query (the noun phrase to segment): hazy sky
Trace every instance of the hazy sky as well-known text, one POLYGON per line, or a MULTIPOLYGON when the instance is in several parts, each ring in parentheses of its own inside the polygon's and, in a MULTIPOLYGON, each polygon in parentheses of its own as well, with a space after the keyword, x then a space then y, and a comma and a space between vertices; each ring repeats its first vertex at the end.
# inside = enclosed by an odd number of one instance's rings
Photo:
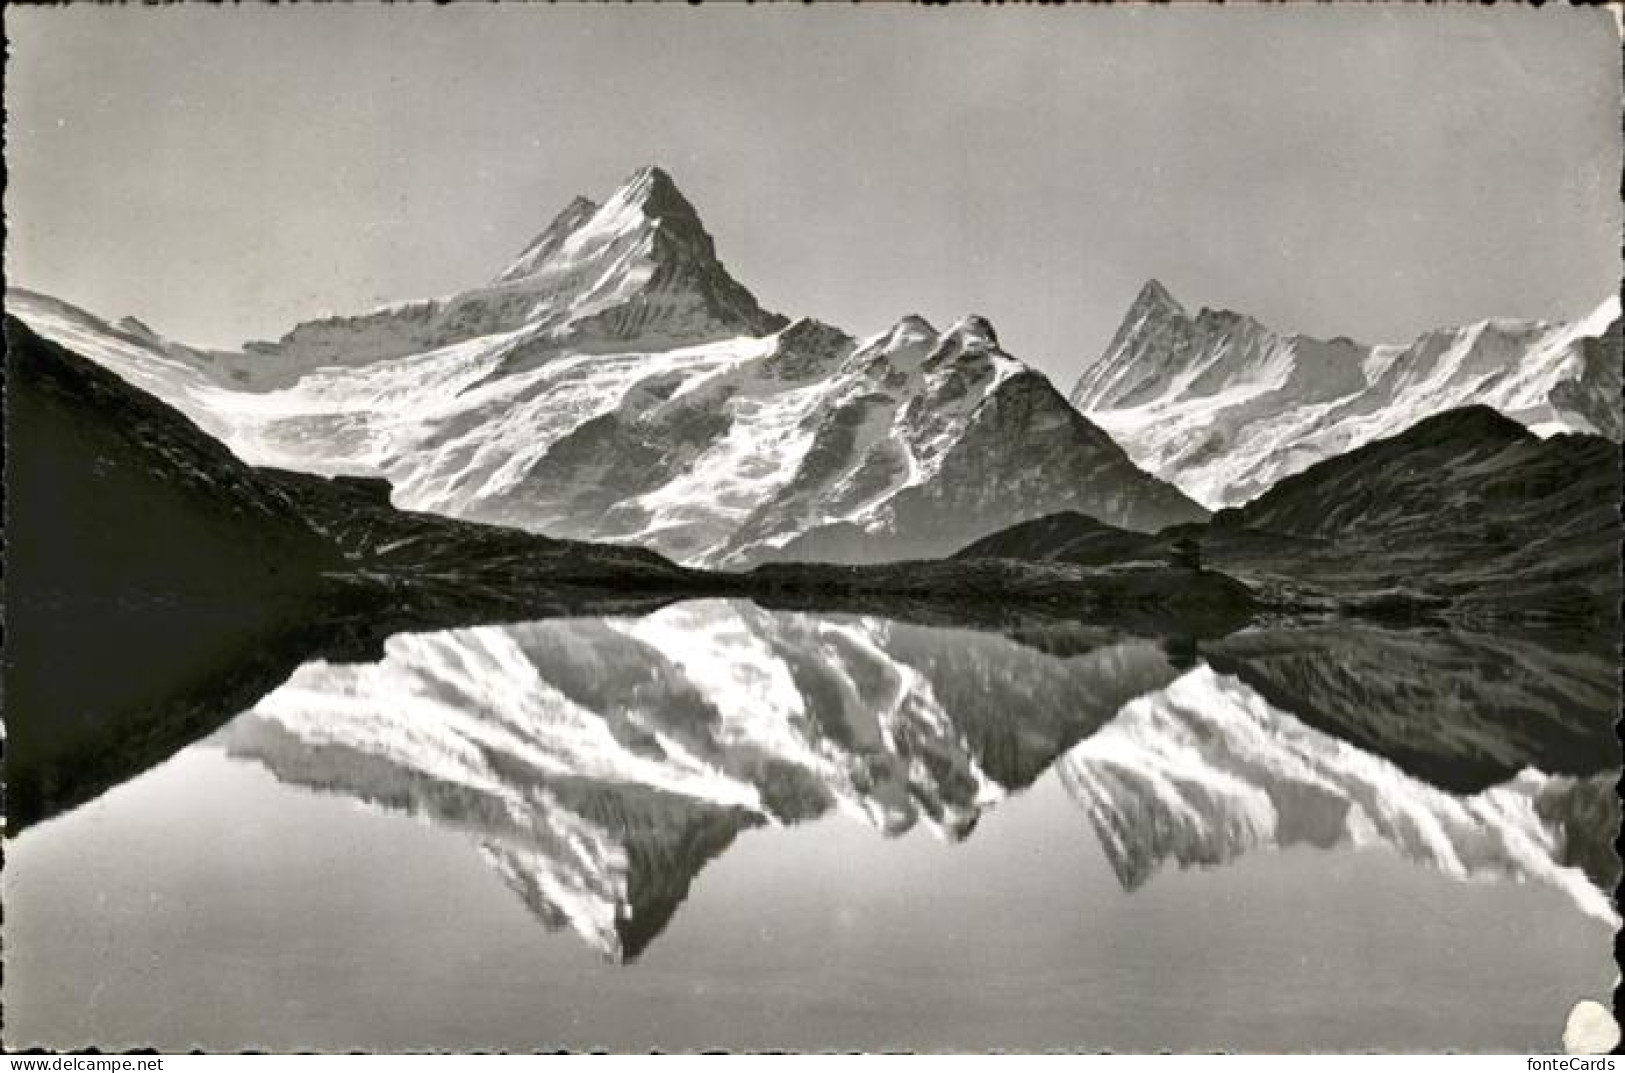
POLYGON ((968 311, 989 315, 1007 347, 1066 386, 1103 347, 1144 279, 1156 276, 1187 304, 1235 307, 1282 328, 1382 342, 1492 315, 1571 316, 1618 288, 1620 75, 1614 22, 1601 10, 1386 6, 1225 8, 483 7, 119 8, 76 6, 7 10, 7 277, 113 317, 132 312, 171 337, 215 346, 278 335, 302 317, 457 290, 490 278, 578 191, 599 200, 640 163, 663 163, 697 206, 730 269, 771 309, 820 317, 863 335, 916 311, 941 325, 968 311))

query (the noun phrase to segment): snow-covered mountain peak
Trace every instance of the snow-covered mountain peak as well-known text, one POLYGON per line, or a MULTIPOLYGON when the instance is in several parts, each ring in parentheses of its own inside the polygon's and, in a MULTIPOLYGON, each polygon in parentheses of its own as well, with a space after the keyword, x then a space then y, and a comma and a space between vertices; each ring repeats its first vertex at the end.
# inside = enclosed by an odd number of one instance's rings
POLYGON ((761 371, 780 381, 807 381, 829 377, 836 372, 843 360, 853 352, 856 342, 841 329, 809 317, 800 317, 771 338, 771 350, 763 362, 761 371))
POLYGON ((1487 405, 1543 436, 1562 431, 1620 436, 1618 298, 1611 298, 1586 317, 1570 322, 1498 319, 1426 332, 1410 344, 1368 346, 1343 337, 1328 340, 1272 330, 1246 314, 1205 308, 1192 317, 1153 280, 1133 303, 1105 352, 1083 372, 1070 397, 1074 407, 1104 427, 1141 465, 1212 507, 1238 505, 1313 463, 1399 432, 1432 414, 1475 404, 1487 405))
POLYGON ((663 351, 742 336, 762 337, 785 326, 785 318, 766 311, 717 259, 715 244, 692 206, 663 170, 647 167, 635 172, 601 204, 577 196, 493 282, 444 297, 397 303, 354 316, 328 317, 299 324, 275 343, 244 344, 253 361, 243 364, 244 382, 261 388, 285 386, 311 370, 337 365, 354 366, 431 351, 477 339, 525 331, 524 347, 502 366, 502 375, 522 373, 569 354, 663 351))
MULTIPOLYGON (((1005 357, 998 343, 997 334, 991 323, 984 317, 972 314, 962 317, 939 336, 926 362, 927 368, 939 368, 962 358, 1005 357)), ((1005 358, 1011 367, 1005 372, 1015 372, 1016 366, 1026 369, 1013 359, 1005 358)))
POLYGON ((999 344, 996 331, 988 319, 980 315, 970 314, 955 322, 944 335, 944 341, 951 340, 959 344, 963 349, 982 348, 997 348, 999 344))
POLYGON ((934 344, 940 334, 922 315, 910 314, 901 318, 890 329, 865 342, 864 349, 888 353, 914 346, 934 344))
POLYGON ((1158 279, 1152 278, 1144 284, 1130 308, 1131 314, 1158 311, 1182 316, 1186 315, 1185 309, 1166 287, 1158 279))
POLYGON ((644 165, 631 174, 609 199, 608 205, 636 206, 650 219, 672 217, 698 217, 695 209, 678 188, 670 174, 656 165, 644 165))
POLYGON ((646 166, 633 173, 600 206, 579 222, 558 246, 558 259, 567 264, 612 246, 620 256, 632 251, 655 260, 690 259, 701 263, 706 270, 722 271, 715 261, 715 247, 696 210, 666 172, 655 166, 646 166))

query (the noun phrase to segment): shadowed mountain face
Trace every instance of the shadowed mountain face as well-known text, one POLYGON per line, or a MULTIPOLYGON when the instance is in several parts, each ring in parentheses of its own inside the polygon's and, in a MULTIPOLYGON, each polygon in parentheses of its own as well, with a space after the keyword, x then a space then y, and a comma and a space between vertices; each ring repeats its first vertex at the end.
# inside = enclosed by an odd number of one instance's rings
POLYGON ((112 324, 41 294, 8 291, 7 307, 41 333, 84 354, 176 407, 251 463, 301 472, 385 476, 400 506, 570 538, 642 545, 688 563, 738 568, 771 559, 823 558, 866 562, 941 554, 1014 521, 1072 508, 1137 531, 1203 519, 1207 512, 1170 485, 1143 472, 1099 428, 1073 410, 1048 381, 1003 350, 989 322, 969 315, 943 331, 912 315, 865 341, 805 317, 792 323, 764 311, 724 269, 694 209, 660 169, 642 169, 602 203, 574 201, 491 283, 457 295, 299 325, 274 344, 250 344, 242 353, 208 353, 167 342, 140 325, 112 324))
POLYGON ((170 408, 130 388, 114 375, 38 337, 8 316, 6 323, 6 815, 11 832, 158 761, 219 721, 215 700, 248 704, 309 656, 311 621, 324 574, 339 567, 343 556, 307 520, 287 496, 170 408), (62 664, 87 651, 97 653, 95 671, 63 675, 62 664), (145 714, 162 706, 170 715, 157 727, 145 714))
POLYGON ((1561 435, 1543 440, 1486 406, 1452 410, 1419 422, 1399 435, 1360 448, 1287 479, 1238 510, 1239 521, 1258 529, 1327 539, 1373 533, 1417 539, 1434 530, 1443 516, 1454 513, 1460 526, 1529 525, 1531 521, 1558 529, 1558 534, 1584 536, 1618 523, 1619 446, 1597 436, 1561 435))
POLYGON ((1111 526, 1085 514, 1068 511, 1030 520, 993 533, 958 550, 952 557, 959 560, 1004 559, 1074 563, 1093 566, 1162 557, 1171 541, 1111 526))
POLYGON ((1619 304, 1614 298, 1580 321, 1570 323, 1500 320, 1434 331, 1405 346, 1368 346, 1341 338, 1328 341, 1277 332, 1242 314, 1204 308, 1193 316, 1154 280, 1137 297, 1107 350, 1079 379, 1070 396, 1073 405, 1108 430, 1137 463, 1215 509, 1243 503, 1310 465, 1403 430, 1429 416, 1473 405, 1488 406, 1542 435, 1563 432, 1598 435, 1617 441, 1621 437, 1619 304))

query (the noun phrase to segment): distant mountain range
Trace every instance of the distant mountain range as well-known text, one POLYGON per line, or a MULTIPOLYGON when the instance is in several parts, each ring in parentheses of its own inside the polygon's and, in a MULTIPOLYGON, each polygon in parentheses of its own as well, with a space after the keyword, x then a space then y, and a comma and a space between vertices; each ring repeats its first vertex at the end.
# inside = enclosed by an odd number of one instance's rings
POLYGON ((522 527, 555 536, 642 544, 689 563, 738 566, 770 558, 809 557, 870 561, 942 554, 1015 520, 1063 509, 1082 510, 1128 528, 1148 531, 1207 514, 1176 489, 1140 471, 1105 433, 1074 411, 1046 379, 1001 350, 992 325, 972 315, 941 332, 913 315, 866 341, 806 318, 792 323, 765 311, 724 269, 698 216, 664 171, 645 167, 600 205, 574 201, 493 282, 457 295, 298 325, 277 342, 251 344, 239 353, 208 353, 160 340, 141 325, 108 323, 50 298, 12 290, 7 307, 41 333, 86 354, 181 409, 251 463, 302 470, 386 476, 400 506, 522 527))
POLYGON ((1371 346, 1343 338, 1325 340, 1274 331, 1245 314, 1205 308, 1192 315, 1155 279, 1136 298, 1108 348, 1080 377, 1069 396, 1073 404, 1120 442, 1138 464, 1214 509, 1241 504, 1314 463, 1397 433, 1429 416, 1471 405, 1490 406, 1542 436, 1558 432, 1592 433, 1618 442, 1622 435, 1620 305, 1616 296, 1576 323, 1500 319, 1429 332, 1408 345, 1371 346))
POLYGON ((1156 281, 1146 285, 1105 354, 1081 376, 1068 403, 1045 378, 1003 350, 990 322, 970 315, 941 331, 915 315, 863 340, 820 322, 768 313, 725 268, 697 212, 662 169, 640 169, 601 203, 577 197, 488 282, 457 294, 301 323, 277 340, 212 352, 164 339, 132 317, 112 323, 46 296, 11 289, 6 306, 38 332, 82 353, 179 409, 249 462, 291 470, 388 477, 396 505, 583 540, 641 544, 688 564, 735 568, 771 560, 878 561, 942 556, 1010 524, 1075 511, 1117 528, 1150 533, 1256 497, 1281 478, 1452 409, 1486 404, 1543 435, 1566 431, 1620 438, 1618 302, 1575 324, 1497 321, 1431 333, 1405 348, 1279 334, 1240 314, 1205 309, 1192 316, 1156 281))

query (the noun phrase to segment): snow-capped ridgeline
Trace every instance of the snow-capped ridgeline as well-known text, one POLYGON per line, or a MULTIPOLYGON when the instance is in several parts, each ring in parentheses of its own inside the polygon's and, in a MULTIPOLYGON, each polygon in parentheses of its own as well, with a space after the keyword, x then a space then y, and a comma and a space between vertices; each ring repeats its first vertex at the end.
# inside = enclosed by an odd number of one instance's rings
POLYGON ((1542 797, 1571 780, 1526 769, 1510 781, 1469 796, 1451 795, 1406 774, 1389 761, 1319 731, 1272 705, 1245 684, 1203 665, 1166 688, 1128 704, 1113 722, 1072 750, 1057 764, 1061 779, 1088 818, 1122 884, 1132 891, 1168 862, 1184 867, 1223 865, 1246 853, 1289 847, 1388 846, 1404 856, 1456 878, 1535 880, 1559 889, 1587 914, 1616 925, 1620 919, 1609 898, 1577 867, 1561 865, 1562 831, 1542 815, 1542 797))
POLYGON ((1276 334, 1248 317, 1206 309, 1192 316, 1158 283, 1147 284, 1104 356, 1081 377, 1069 404, 1046 379, 1003 350, 988 321, 969 315, 942 332, 914 315, 863 341, 818 322, 769 314, 726 270, 694 208, 660 168, 642 168, 601 203, 577 197, 487 283, 458 294, 299 324, 275 343, 250 343, 238 352, 204 351, 167 341, 134 319, 110 323, 49 297, 9 290, 6 306, 33 327, 177 407, 248 461, 316 472, 387 476, 398 506, 493 521, 567 537, 640 543, 692 564, 737 567, 772 558, 853 560, 940 556, 1014 523, 1067 510, 1145 532, 1206 517, 1205 508, 1247 501, 1284 477, 1445 410, 1484 402, 1544 434, 1564 429, 1620 434, 1616 303, 1573 325, 1499 321, 1430 334, 1404 348, 1276 334))
POLYGON ((398 506, 510 524, 559 536, 641 543, 691 563, 741 565, 771 555, 809 532, 857 534, 864 554, 944 553, 1006 524, 1062 509, 1079 509, 1128 528, 1148 529, 1205 515, 1175 489, 1142 473, 1103 432, 1078 416, 1045 379, 1002 350, 990 323, 971 315, 942 332, 915 316, 861 343, 820 322, 769 315, 727 274, 693 208, 662 171, 646 167, 600 205, 582 198, 571 203, 491 284, 454 296, 299 325, 275 344, 251 344, 241 353, 204 353, 167 343, 143 327, 128 331, 43 295, 8 291, 7 307, 41 333, 95 359, 186 413, 249 462, 317 472, 383 475, 392 481, 398 506))
POLYGON ((1172 482, 1210 508, 1239 505, 1314 463, 1406 429, 1427 416, 1474 404, 1489 405, 1544 436, 1568 430, 1620 439, 1619 300, 1611 297, 1589 315, 1574 322, 1496 320, 1430 332, 1408 345, 1367 346, 1342 338, 1327 341, 1273 331, 1248 316, 1205 308, 1192 315, 1154 279, 1143 288, 1105 352, 1079 379, 1070 396, 1072 404, 1111 433, 1139 465, 1172 482))
POLYGON ((570 926, 608 957, 632 957, 662 924, 701 867, 746 826, 799 823, 836 809, 891 836, 923 823, 944 838, 962 838, 982 812, 1038 777, 1062 753, 1134 697, 1167 684, 1179 674, 1158 645, 1144 641, 1105 642, 1078 656, 1054 657, 995 634, 904 625, 880 619, 774 613, 740 600, 680 604, 642 618, 562 620, 391 637, 377 665, 309 663, 221 733, 231 754, 261 763, 286 782, 355 798, 466 831, 545 923, 570 926))

